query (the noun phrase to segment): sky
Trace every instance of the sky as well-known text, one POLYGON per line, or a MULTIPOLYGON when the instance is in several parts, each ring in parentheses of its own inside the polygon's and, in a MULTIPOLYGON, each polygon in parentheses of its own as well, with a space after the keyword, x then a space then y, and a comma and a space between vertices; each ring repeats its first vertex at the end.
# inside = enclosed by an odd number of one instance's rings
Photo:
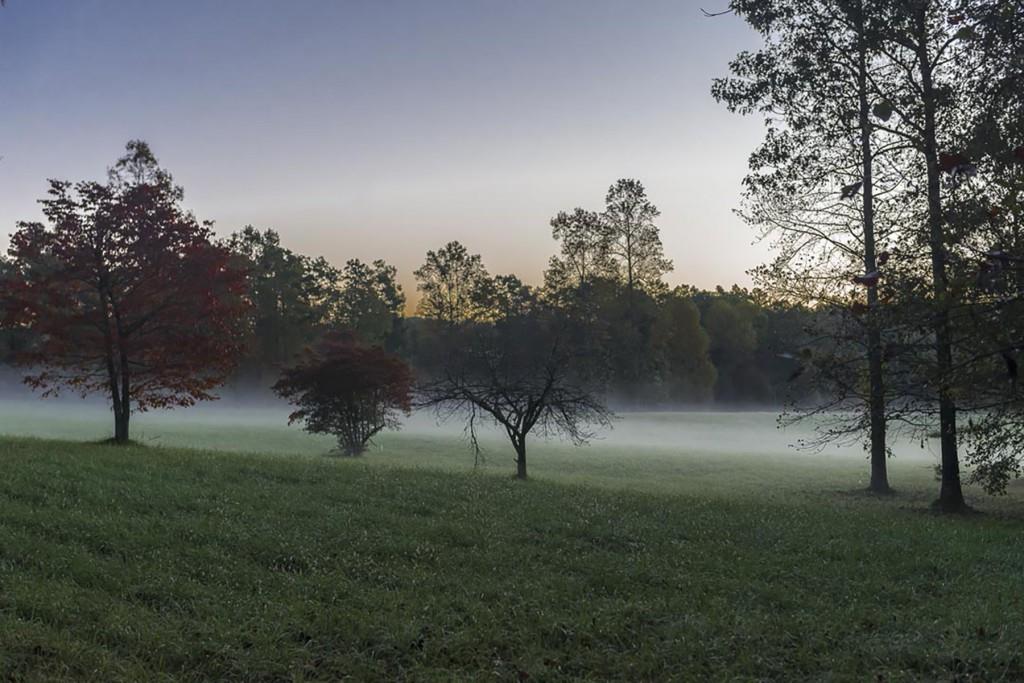
POLYGON ((37 220, 47 178, 102 179, 129 139, 144 138, 186 192, 185 205, 224 236, 248 224, 278 230, 286 247, 342 265, 348 258, 383 258, 397 267, 407 292, 415 297, 412 273, 427 252, 455 239, 482 256, 491 273, 514 272, 535 285, 556 248, 548 221, 560 210, 601 208, 607 187, 620 177, 638 178, 662 213, 658 223, 667 255, 676 264, 668 283, 707 286, 750 283, 746 271, 765 260, 769 250, 735 214, 748 155, 761 138, 761 121, 730 114, 708 94, 713 78, 726 75, 728 60, 740 50, 757 48, 756 36, 736 17, 705 18, 699 8, 722 9, 723 0, 58 0, 9 0, 0 12, 0 90, 4 107, 0 149, 0 248, 18 220, 37 220))

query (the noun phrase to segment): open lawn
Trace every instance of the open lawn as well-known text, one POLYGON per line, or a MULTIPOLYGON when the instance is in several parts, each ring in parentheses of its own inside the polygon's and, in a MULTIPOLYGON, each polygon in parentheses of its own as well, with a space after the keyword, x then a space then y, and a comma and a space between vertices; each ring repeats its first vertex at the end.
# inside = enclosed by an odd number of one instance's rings
POLYGON ((533 447, 530 482, 513 481, 510 456, 489 439, 486 465, 478 470, 457 435, 420 424, 382 440, 380 449, 357 461, 323 457, 331 442, 282 427, 272 415, 146 416, 135 425, 140 447, 24 438, 28 434, 93 441, 108 435, 102 414, 60 419, 7 406, 0 425, 0 454, 0 679, 177 680, 875 680, 1018 680, 1024 677, 1024 497, 1018 489, 1002 500, 969 493, 982 514, 950 519, 926 511, 934 490, 931 457, 908 445, 892 465, 897 497, 879 500, 860 493, 867 463, 853 450, 814 455, 790 453, 768 414, 627 416, 613 436, 581 451, 556 443, 533 447))

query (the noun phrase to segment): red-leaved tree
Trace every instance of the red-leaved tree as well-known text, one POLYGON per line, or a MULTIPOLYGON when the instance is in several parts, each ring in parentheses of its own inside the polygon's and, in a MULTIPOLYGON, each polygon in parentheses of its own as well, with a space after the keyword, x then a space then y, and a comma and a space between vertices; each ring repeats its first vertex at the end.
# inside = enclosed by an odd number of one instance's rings
POLYGON ((308 432, 330 434, 336 437, 342 453, 353 456, 363 453, 373 437, 383 430, 398 428, 400 414, 410 414, 412 398, 412 374, 407 364, 400 358, 378 347, 361 344, 351 333, 331 333, 307 351, 296 365, 285 370, 273 388, 276 393, 291 402, 297 409, 290 415, 289 422, 303 421, 308 432))
POLYGON ((201 223, 181 207, 184 192, 160 166, 146 143, 134 140, 110 172, 107 183, 50 181, 49 197, 40 201, 48 223, 21 223, 11 239, 9 267, 4 279, 2 303, 5 325, 29 330, 34 343, 15 359, 29 370, 25 382, 51 396, 64 387, 82 394, 105 393, 110 397, 115 418, 114 442, 128 442, 130 416, 133 411, 180 406, 215 398, 211 392, 227 378, 239 353, 247 302, 245 273, 232 265, 230 251, 213 243, 210 223, 201 223))

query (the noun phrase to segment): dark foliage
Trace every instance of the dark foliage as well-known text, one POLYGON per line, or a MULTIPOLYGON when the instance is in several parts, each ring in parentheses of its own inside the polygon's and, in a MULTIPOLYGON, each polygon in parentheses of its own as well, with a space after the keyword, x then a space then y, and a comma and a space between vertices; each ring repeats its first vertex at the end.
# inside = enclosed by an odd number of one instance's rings
POLYGON ((362 454, 375 436, 383 429, 398 429, 400 415, 410 413, 412 376, 408 365, 398 357, 378 347, 365 345, 349 333, 329 333, 316 345, 305 352, 297 364, 285 370, 273 390, 298 408, 289 417, 290 422, 303 422, 307 431, 334 435, 338 441, 340 452, 352 456, 362 454))

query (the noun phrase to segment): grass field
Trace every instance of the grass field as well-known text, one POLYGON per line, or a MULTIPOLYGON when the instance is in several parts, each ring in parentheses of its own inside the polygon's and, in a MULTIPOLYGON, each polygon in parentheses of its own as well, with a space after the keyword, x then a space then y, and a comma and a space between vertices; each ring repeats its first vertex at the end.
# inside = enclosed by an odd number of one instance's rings
POLYGON ((934 490, 931 455, 907 444, 892 464, 896 498, 878 499, 860 493, 866 465, 861 454, 846 450, 811 456, 786 450, 794 434, 778 433, 767 414, 669 414, 626 417, 612 436, 584 450, 539 443, 531 452, 532 482, 515 482, 510 457, 489 439, 485 466, 477 470, 458 435, 421 424, 383 440, 380 448, 357 462, 323 457, 331 443, 282 426, 273 412, 145 417, 134 425, 142 445, 118 448, 89 442, 109 435, 102 411, 67 417, 17 403, 0 411, 0 442, 0 680, 186 680, 1019 680, 1024 677, 1024 497, 1018 489, 1002 500, 969 493, 982 514, 950 519, 926 511, 934 490), (34 434, 78 442, 26 438, 34 434))

